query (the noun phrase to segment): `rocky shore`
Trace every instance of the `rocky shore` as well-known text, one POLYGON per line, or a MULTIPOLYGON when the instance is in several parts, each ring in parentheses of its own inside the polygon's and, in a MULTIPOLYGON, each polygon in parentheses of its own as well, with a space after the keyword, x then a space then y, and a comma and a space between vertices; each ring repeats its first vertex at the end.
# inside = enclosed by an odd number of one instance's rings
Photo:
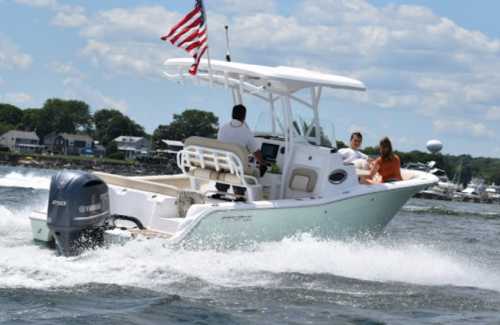
POLYGON ((50 169, 60 170, 61 169, 67 169, 93 171, 99 171, 126 176, 130 176, 172 174, 179 172, 175 161, 175 157, 167 158, 157 158, 143 159, 139 161, 122 161, 105 159, 67 156, 67 157, 43 155, 26 155, 0 152, 0 165, 17 166, 21 166, 33 168, 50 169))

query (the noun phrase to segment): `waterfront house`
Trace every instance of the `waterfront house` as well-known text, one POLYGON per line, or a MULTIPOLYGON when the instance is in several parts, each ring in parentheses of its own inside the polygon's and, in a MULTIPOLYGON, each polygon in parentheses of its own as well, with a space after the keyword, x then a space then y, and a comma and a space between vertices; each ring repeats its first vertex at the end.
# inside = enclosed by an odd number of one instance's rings
POLYGON ((35 132, 31 132, 15 130, 12 130, 5 133, 0 136, 0 145, 9 148, 10 152, 29 153, 38 153, 45 147, 39 144, 39 138, 35 132))
POLYGON ((144 157, 149 155, 151 148, 151 144, 150 140, 144 137, 126 136, 121 136, 113 140, 116 143, 118 150, 124 153, 126 159, 134 159, 138 157, 144 157))
POLYGON ((166 147, 167 148, 163 150, 159 149, 156 151, 159 153, 164 153, 171 154, 175 155, 184 148, 184 146, 183 142, 174 140, 170 140, 166 139, 168 140, 161 140, 161 141, 166 147))
POLYGON ((94 157, 101 157, 101 158, 105 156, 106 150, 104 146, 100 145, 98 141, 94 141, 93 148, 94 153, 94 157))
POLYGON ((93 139, 89 136, 85 134, 54 133, 51 133, 44 138, 44 143, 49 151, 53 153, 67 155, 80 155, 85 150, 89 150, 93 148, 93 139))

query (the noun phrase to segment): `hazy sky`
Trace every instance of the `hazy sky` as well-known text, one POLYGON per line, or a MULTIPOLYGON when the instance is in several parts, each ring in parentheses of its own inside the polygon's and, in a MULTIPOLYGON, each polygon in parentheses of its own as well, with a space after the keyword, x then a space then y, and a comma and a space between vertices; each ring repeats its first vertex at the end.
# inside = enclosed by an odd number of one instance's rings
MULTIPOLYGON (((500 123, 500 24, 496 13, 500 12, 500 2, 492 0, 475 1, 465 0, 304 0, 284 1, 262 0, 206 0, 212 58, 222 59, 224 54, 224 23, 231 26, 233 60, 247 63, 303 67, 358 78, 368 86, 367 93, 325 90, 322 104, 322 116, 335 122, 337 138, 346 141, 351 131, 360 129, 365 135, 365 145, 375 145, 382 136, 390 136, 399 150, 424 149, 427 140, 437 138, 444 142, 446 153, 500 157, 499 127, 500 123)), ((162 64, 165 59, 185 56, 184 52, 159 40, 160 36, 194 5, 194 0, 149 1, 145 0, 0 0, 0 102, 8 102, 23 108, 41 107, 46 99, 53 97, 84 100, 95 110, 102 108, 116 108, 126 113, 151 132, 160 124, 170 123, 172 116, 188 107, 214 111, 223 121, 229 118, 231 101, 225 90, 189 85, 180 86, 162 78, 162 64)), ((257 109, 250 107, 249 124, 254 125, 258 119, 257 109)))

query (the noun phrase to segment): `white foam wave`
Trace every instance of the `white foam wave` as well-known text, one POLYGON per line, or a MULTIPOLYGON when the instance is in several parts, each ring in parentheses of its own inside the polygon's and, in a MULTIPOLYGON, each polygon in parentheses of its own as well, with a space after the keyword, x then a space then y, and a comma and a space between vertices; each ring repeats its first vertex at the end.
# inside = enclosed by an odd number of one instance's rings
POLYGON ((49 189, 50 185, 50 175, 41 175, 37 173, 33 172, 23 173, 16 171, 14 171, 0 177, 0 187, 19 187, 24 188, 45 189, 49 189))
POLYGON ((7 249, 15 248, 21 245, 33 245, 31 234, 31 230, 29 220, 29 215, 33 209, 43 210, 45 204, 40 204, 38 205, 29 206, 16 212, 10 210, 4 206, 0 205, 0 250, 4 248, 7 249))
MULTIPOLYGON (((67 287, 93 282, 129 285, 154 289, 168 288, 170 284, 194 278, 202 279, 210 284, 225 286, 277 286, 274 275, 289 272, 308 274, 328 274, 370 281, 399 282, 426 285, 444 285, 467 286, 500 291, 500 275, 484 265, 478 265, 463 257, 459 257, 422 245, 395 243, 390 245, 372 242, 368 243, 323 242, 307 237, 260 245, 257 250, 220 252, 212 251, 187 251, 170 248, 161 240, 136 240, 107 249, 96 250, 75 258, 56 257, 53 252, 28 243, 30 235, 28 227, 20 232, 25 238, 21 245, 4 247, 0 256, 0 287, 32 287, 36 288, 67 287)), ((297 283, 298 288, 303 284, 297 283)))

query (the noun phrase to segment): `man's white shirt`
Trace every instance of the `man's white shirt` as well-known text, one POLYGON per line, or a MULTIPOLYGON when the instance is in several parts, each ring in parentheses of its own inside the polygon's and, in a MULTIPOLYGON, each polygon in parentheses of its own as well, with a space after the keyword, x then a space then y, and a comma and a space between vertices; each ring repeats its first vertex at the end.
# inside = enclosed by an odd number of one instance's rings
POLYGON ((258 144, 257 143, 252 132, 245 123, 241 123, 243 122, 234 119, 229 122, 225 124, 219 129, 217 139, 223 143, 236 144, 245 147, 250 153, 254 153, 259 150, 258 144))
POLYGON ((359 159, 363 159, 367 160, 368 156, 357 150, 355 150, 351 148, 343 148, 338 150, 339 153, 342 157, 345 163, 351 163, 356 160, 359 159))

